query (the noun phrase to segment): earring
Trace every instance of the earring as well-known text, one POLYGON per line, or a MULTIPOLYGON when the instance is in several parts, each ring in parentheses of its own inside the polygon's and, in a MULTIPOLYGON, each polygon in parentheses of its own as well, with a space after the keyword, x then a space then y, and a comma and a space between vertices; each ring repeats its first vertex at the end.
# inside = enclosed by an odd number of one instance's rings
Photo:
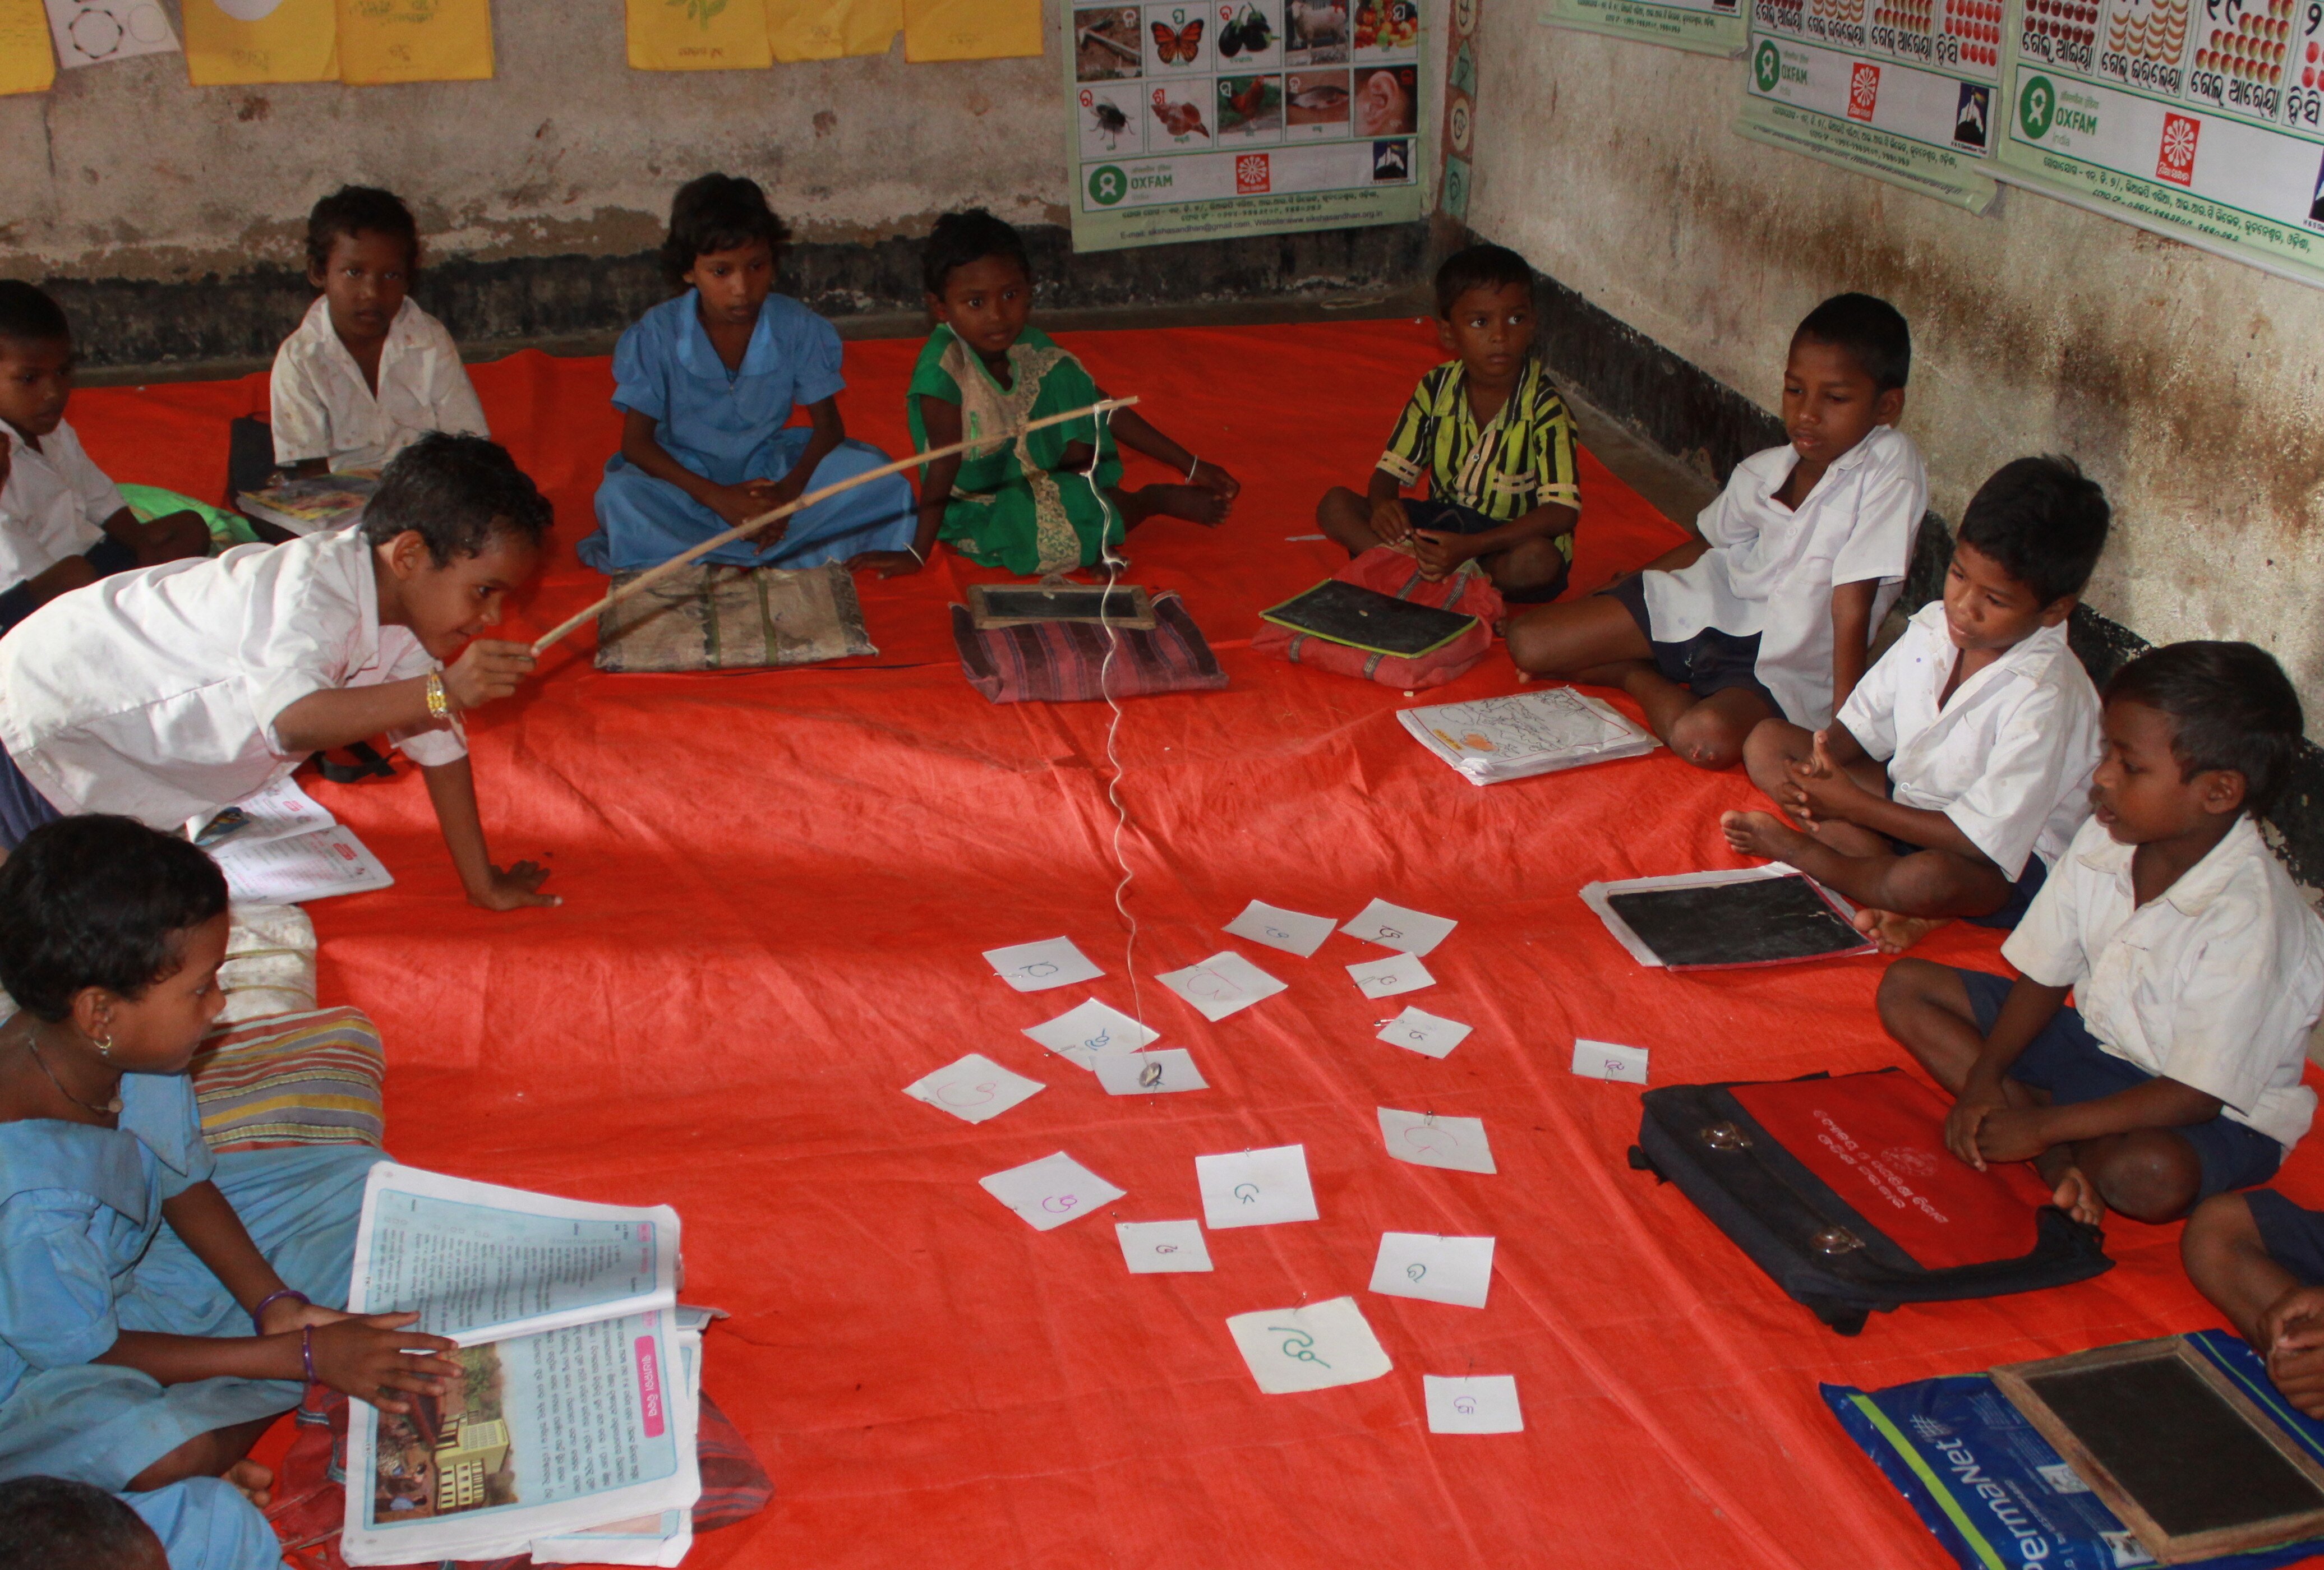
POLYGON ((109 1032, 104 1035, 93 1039, 93 1043, 102 1057, 109 1060, 114 1042, 109 1032))

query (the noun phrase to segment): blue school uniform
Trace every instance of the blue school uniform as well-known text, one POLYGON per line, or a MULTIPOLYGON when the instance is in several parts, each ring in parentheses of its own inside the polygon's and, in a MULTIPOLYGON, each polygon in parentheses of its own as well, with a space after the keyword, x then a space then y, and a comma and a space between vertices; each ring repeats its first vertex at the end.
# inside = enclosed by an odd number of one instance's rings
POLYGON ((370 1145, 332 1144, 213 1155, 201 1138, 190 1082, 181 1075, 125 1074, 120 1084, 124 1108, 114 1129, 47 1119, 0 1123, 0 1480, 36 1474, 71 1478, 115 1492, 186 1440, 210 1430, 291 1409, 302 1392, 299 1382, 220 1377, 165 1386, 139 1370, 94 1363, 124 1330, 213 1336, 250 1336, 250 1319, 217 1278, 164 1225, 161 1204, 203 1180, 214 1181, 284 1282, 323 1307, 345 1307, 366 1172, 385 1156, 370 1145))
MULTIPOLYGON (((647 312, 621 339, 613 358, 616 407, 654 418, 656 441, 680 464, 722 485, 785 477, 798 462, 812 436, 808 427, 788 426, 795 406, 831 398, 844 387, 841 342, 832 325, 790 298, 772 294, 765 301, 740 369, 731 373, 720 359, 699 317, 696 292, 689 291, 647 312)), ((617 452, 608 462, 595 505, 600 528, 577 546, 582 562, 607 574, 656 565, 730 525, 671 484, 640 472, 617 452)), ((917 520, 909 483, 900 473, 863 485, 791 516, 784 537, 763 554, 750 542, 735 541, 702 558, 718 565, 810 567, 867 551, 903 549, 916 533, 917 520)), ((819 464, 809 491, 879 467, 888 456, 866 443, 848 439, 819 464)))
POLYGON ((278 1538, 263 1513, 229 1483, 216 1478, 193 1478, 158 1490, 117 1495, 152 1528, 162 1544, 170 1570, 280 1570, 284 1562, 278 1538))

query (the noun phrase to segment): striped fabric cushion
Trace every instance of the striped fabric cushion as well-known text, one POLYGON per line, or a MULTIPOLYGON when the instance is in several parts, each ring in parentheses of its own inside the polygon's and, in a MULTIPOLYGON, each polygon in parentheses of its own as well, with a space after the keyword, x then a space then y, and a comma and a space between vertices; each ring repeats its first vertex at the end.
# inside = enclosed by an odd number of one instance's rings
POLYGON ((244 1021, 220 1028, 206 1040, 193 1060, 191 1074, 206 1142, 217 1152, 316 1143, 356 1143, 380 1147, 383 1139, 383 1055, 378 1027, 359 1008, 342 1006, 244 1021))

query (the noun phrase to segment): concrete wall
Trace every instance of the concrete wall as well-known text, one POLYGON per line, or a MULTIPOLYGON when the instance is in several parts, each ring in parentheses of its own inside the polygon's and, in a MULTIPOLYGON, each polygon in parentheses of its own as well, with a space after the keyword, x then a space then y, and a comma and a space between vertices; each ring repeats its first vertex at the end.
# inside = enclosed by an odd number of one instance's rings
POLYGON ((1470 223, 1624 325, 1768 409, 1775 408, 1790 330, 1820 298, 1851 288, 1890 298, 1913 321, 1917 354, 1904 425, 1929 454, 1935 510, 1955 519, 1980 480, 2007 458, 2045 449, 2073 454, 2107 488, 2117 530, 2089 596, 2097 609, 2150 640, 2243 637, 2273 650, 2292 673, 2324 735, 2324 410, 2319 410, 2324 294, 2029 193, 2008 189, 1983 217, 1735 136, 1743 65, 1540 26, 1522 0, 1487 0, 1480 23, 1480 136, 1470 223))

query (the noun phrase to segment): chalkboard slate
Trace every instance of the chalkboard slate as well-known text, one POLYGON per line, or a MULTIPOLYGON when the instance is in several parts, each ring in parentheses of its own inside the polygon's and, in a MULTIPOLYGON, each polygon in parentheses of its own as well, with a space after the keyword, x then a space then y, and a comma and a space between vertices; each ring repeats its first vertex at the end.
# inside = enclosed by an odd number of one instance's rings
POLYGON ((1608 893, 1607 904, 1668 968, 1753 965, 1809 959, 1861 950, 1867 941, 1804 876, 1745 878, 1730 883, 1608 893))
POLYGON ((1333 579, 1261 613, 1264 620, 1287 629, 1368 651, 1414 658, 1442 647, 1477 625, 1477 618, 1400 600, 1378 591, 1333 579))
POLYGON ((1099 586, 1065 583, 971 585, 967 591, 974 628, 985 629, 1043 621, 1101 622, 1126 629, 1150 630, 1156 625, 1147 590, 1138 585, 1099 586))

